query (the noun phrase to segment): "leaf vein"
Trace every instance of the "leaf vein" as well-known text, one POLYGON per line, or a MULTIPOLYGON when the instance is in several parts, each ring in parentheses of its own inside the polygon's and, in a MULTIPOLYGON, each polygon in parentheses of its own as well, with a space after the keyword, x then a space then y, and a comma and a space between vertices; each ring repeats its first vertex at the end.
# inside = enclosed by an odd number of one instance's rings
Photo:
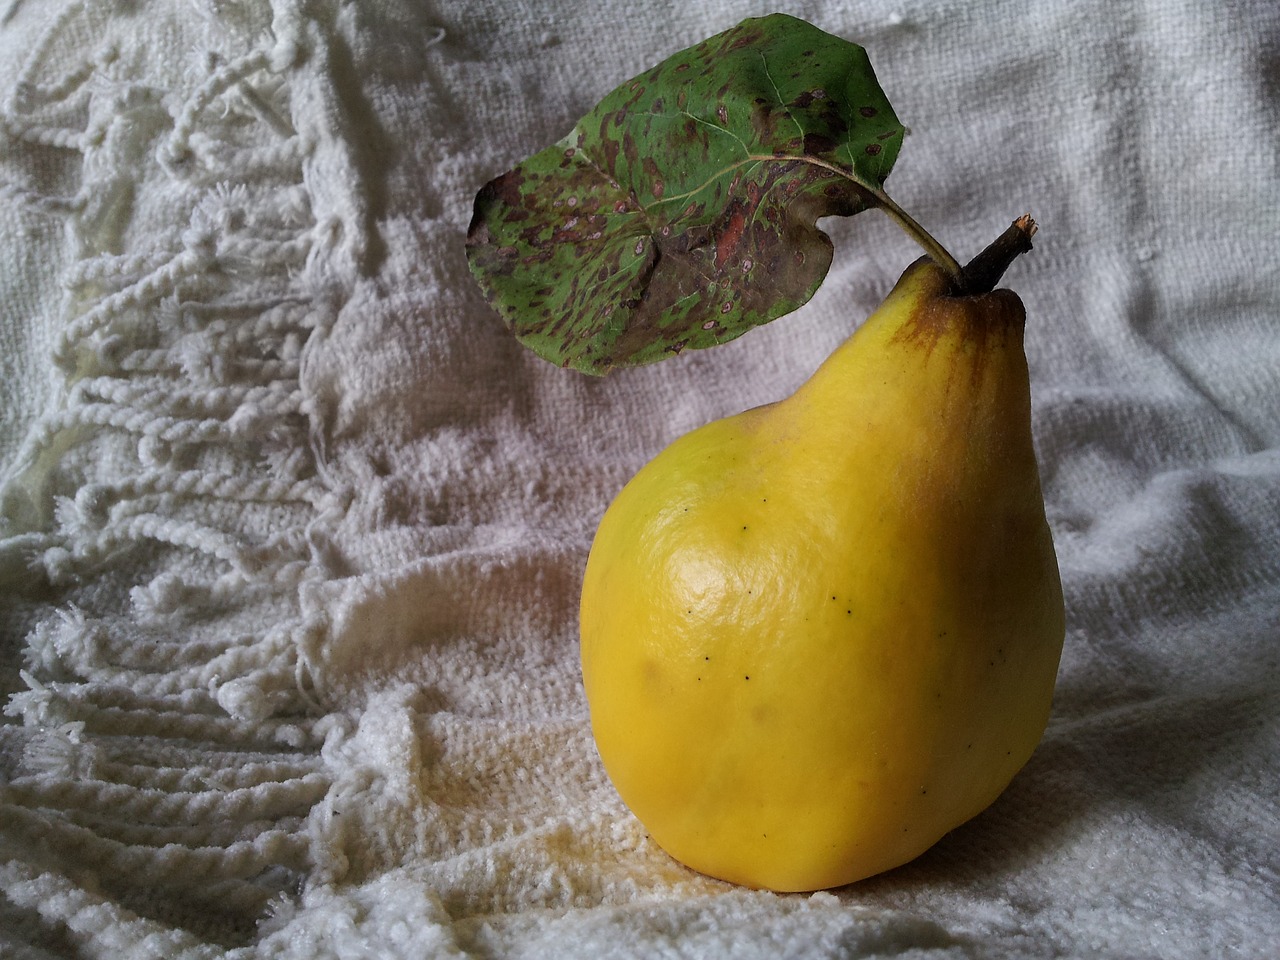
POLYGON ((696 116, 686 110, 681 112, 682 115, 717 132, 728 136, 735 140, 742 148, 745 155, 750 156, 750 148, 746 142, 741 139, 737 134, 727 128, 718 125, 705 118, 696 116))
POLYGON ((647 212, 651 209, 662 205, 684 201, 707 189, 728 174, 745 165, 771 158, 755 156, 748 153, 743 159, 735 162, 717 171, 694 188, 683 193, 670 195, 657 199, 648 207, 643 208, 647 212))
POLYGON ((801 142, 804 143, 805 131, 793 112, 787 109, 777 84, 773 77, 766 57, 763 51, 758 50, 757 54, 763 67, 766 79, 768 79, 778 105, 784 111, 794 124, 801 142))

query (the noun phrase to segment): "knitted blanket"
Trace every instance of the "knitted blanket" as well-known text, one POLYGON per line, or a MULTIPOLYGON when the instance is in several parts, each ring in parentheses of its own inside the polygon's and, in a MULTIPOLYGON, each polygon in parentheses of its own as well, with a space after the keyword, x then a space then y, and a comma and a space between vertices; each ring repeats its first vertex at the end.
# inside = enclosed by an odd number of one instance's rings
POLYGON ((9 0, 0 4, 0 815, 0 955, 17 957, 810 958, 1264 958, 1280 943, 1280 39, 1280 8, 1266 0, 933 4, 918 0, 776 6, 863 45, 909 134, 889 190, 962 259, 1029 210, 1042 230, 1006 280, 1027 302, 1035 440, 1066 593, 1068 628, 1053 715, 1041 748, 995 805, 906 866, 845 888, 805 896, 749 891, 697 875, 663 854, 617 797, 594 752, 577 661, 576 598, 595 523, 623 482, 670 440, 703 422, 787 395, 876 305, 919 250, 879 213, 824 222, 837 250, 828 281, 805 308, 722 347, 595 379, 551 366, 517 345, 468 275, 462 242, 481 184, 560 137, 608 90, 672 53, 766 10, 741 2, 296 0, 9 0))

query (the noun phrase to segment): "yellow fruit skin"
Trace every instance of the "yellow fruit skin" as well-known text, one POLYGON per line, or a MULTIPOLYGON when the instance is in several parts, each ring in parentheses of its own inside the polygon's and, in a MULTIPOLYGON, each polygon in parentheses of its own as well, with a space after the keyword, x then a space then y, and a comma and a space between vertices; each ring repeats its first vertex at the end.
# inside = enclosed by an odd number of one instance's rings
POLYGON ((747 886, 795 892, 842 885, 905 863, 990 804, 1031 756, 1047 721, 1064 632, 1062 593, 1032 445, 1022 302, 1008 290, 954 299, 936 266, 922 260, 909 269, 877 312, 790 398, 703 426, 674 442, 634 477, 603 517, 586 567, 581 606, 581 657, 593 732, 604 765, 624 801, 668 854, 700 872, 747 886))

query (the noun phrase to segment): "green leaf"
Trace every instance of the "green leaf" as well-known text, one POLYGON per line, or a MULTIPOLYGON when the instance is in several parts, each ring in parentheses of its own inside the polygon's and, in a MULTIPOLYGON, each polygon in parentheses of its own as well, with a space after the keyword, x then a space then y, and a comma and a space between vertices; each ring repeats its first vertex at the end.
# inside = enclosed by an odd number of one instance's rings
POLYGON ((479 191, 467 240, 469 266, 484 292, 523 343, 548 360, 590 373, 657 361, 685 349, 718 345, 805 304, 823 281, 832 259, 831 242, 815 225, 820 216, 853 214, 882 202, 881 187, 897 156, 904 135, 862 48, 790 16, 774 15, 744 22, 672 57, 610 93, 562 140, 488 183, 479 191))

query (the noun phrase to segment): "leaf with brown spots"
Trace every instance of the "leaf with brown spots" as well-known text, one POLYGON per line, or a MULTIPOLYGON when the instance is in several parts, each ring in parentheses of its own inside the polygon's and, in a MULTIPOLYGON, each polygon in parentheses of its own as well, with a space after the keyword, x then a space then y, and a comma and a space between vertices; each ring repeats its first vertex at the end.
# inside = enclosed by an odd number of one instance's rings
POLYGON ((904 135, 862 48, 789 16, 779 14, 744 22, 676 55, 612 91, 562 140, 485 185, 477 196, 467 240, 469 266, 486 295, 521 341, 547 360, 598 375, 615 366, 651 363, 686 349, 713 347, 798 308, 809 300, 826 275, 832 256, 831 242, 815 225, 825 215, 851 215, 879 203, 882 185, 896 158, 904 135))

